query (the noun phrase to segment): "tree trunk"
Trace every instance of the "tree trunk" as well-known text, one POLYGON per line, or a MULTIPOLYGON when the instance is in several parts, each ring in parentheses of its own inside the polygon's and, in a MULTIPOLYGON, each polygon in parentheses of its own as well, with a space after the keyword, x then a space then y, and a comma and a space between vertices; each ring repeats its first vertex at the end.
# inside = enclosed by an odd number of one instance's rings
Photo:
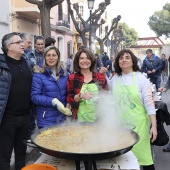
POLYGON ((41 6, 42 7, 39 7, 41 15, 41 27, 42 35, 45 37, 43 38, 51 37, 51 32, 50 17, 50 10, 51 10, 47 5, 46 7, 44 0, 43 3, 41 6))
POLYGON ((105 50, 104 49, 103 41, 101 41, 100 43, 99 41, 100 47, 100 52, 105 50))
POLYGON ((84 34, 81 34, 80 37, 82 38, 83 44, 83 45, 87 47, 87 39, 84 34))

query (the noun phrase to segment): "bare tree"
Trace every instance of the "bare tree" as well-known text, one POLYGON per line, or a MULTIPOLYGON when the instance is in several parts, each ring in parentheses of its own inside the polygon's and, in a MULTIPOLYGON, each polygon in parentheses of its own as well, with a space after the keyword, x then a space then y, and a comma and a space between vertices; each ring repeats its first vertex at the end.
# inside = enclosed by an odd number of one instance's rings
POLYGON ((120 43, 123 39, 123 37, 122 26, 119 26, 119 28, 114 30, 111 38, 111 56, 116 56, 118 52, 118 47, 120 43))
POLYGON ((94 37, 99 43, 100 47, 100 51, 103 51, 104 49, 104 43, 106 40, 110 40, 108 38, 112 31, 116 28, 117 28, 118 22, 120 21, 121 17, 119 14, 117 17, 112 20, 112 23, 110 28, 108 28, 108 25, 105 29, 106 31, 105 32, 105 36, 102 38, 98 37, 96 34, 96 32, 100 25, 102 25, 103 22, 97 25, 96 23, 96 27, 92 27, 95 29, 93 31, 94 37))
POLYGON ((35 4, 37 5, 40 11, 41 19, 41 25, 42 35, 46 38, 50 36, 51 36, 51 32, 50 17, 50 12, 51 8, 57 5, 58 5, 64 1, 65 0, 24 0, 30 3, 35 4))
MULTIPOLYGON (((96 36, 96 30, 101 26, 99 25, 104 24, 105 21, 103 19, 102 22, 99 23, 99 21, 101 21, 101 17, 104 12, 105 11, 107 6, 109 5, 111 0, 105 0, 105 2, 100 3, 98 7, 92 14, 92 22, 91 20, 92 26, 92 33, 95 39, 99 42, 101 51, 104 47, 103 48, 103 43, 110 34, 113 29, 117 27, 117 23, 118 23, 121 17, 119 15, 117 18, 113 19, 112 25, 111 25, 110 29, 107 34, 103 39, 100 39, 100 38, 96 36)), ((87 46, 87 40, 86 33, 90 31, 89 30, 90 17, 85 21, 82 17, 80 13, 79 12, 79 7, 78 3, 72 4, 71 4, 70 0, 67 0, 68 6, 68 10, 70 14, 75 27, 80 36, 82 40, 84 45, 87 46), (82 28, 79 28, 79 25, 75 18, 73 10, 74 10, 82 25, 82 28)))

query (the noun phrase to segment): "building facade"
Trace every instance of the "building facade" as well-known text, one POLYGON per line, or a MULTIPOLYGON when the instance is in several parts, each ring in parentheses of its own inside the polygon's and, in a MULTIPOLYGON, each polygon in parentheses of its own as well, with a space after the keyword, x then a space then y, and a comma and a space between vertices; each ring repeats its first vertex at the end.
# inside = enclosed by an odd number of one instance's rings
MULTIPOLYGON (((0 34, 0 41, 4 35, 10 32, 10 13, 11 9, 10 8, 11 4, 10 6, 10 0, 0 0, 1 7, 0 8, 0 17, 1 15, 0 20, 0 31, 1 29, 0 34)), ((1 42, 0 45, 0 53, 2 53, 1 46, 1 42)))
MULTIPOLYGON (((67 7, 67 3, 65 0, 64 2, 58 5, 53 7, 50 12, 51 32, 51 37, 55 38, 56 42, 55 46, 58 47, 61 53, 61 59, 62 61, 66 61, 68 56, 73 53, 74 49, 73 47, 74 43, 73 44, 74 36, 74 27, 68 13, 67 7)), ((11 31, 20 32, 18 33, 23 33, 25 32, 31 34, 33 39, 34 39, 35 36, 40 35, 41 35, 41 27, 40 12, 37 6, 37 5, 29 3, 24 0, 11 0, 11 31)))

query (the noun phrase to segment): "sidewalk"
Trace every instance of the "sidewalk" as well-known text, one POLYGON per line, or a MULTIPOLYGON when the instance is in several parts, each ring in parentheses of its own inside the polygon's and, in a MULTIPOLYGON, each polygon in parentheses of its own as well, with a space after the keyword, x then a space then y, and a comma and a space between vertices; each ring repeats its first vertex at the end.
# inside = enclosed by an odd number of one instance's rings
MULTIPOLYGON (((41 152, 40 154, 39 149, 30 147, 28 145, 27 149, 27 153, 26 164, 29 165, 27 164, 32 164, 36 162, 37 160, 41 155, 41 152)), ((14 162, 15 164, 14 155, 14 151, 12 154, 11 161, 11 165, 10 163, 11 167, 10 170, 14 170, 14 162)))

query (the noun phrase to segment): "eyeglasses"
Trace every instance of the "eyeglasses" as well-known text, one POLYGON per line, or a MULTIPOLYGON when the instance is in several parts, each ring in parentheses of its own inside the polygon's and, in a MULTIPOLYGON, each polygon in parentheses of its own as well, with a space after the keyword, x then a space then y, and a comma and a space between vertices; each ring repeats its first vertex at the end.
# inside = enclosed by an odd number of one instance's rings
POLYGON ((12 44, 18 44, 19 45, 23 43, 23 40, 20 40, 15 42, 9 43, 12 44))

